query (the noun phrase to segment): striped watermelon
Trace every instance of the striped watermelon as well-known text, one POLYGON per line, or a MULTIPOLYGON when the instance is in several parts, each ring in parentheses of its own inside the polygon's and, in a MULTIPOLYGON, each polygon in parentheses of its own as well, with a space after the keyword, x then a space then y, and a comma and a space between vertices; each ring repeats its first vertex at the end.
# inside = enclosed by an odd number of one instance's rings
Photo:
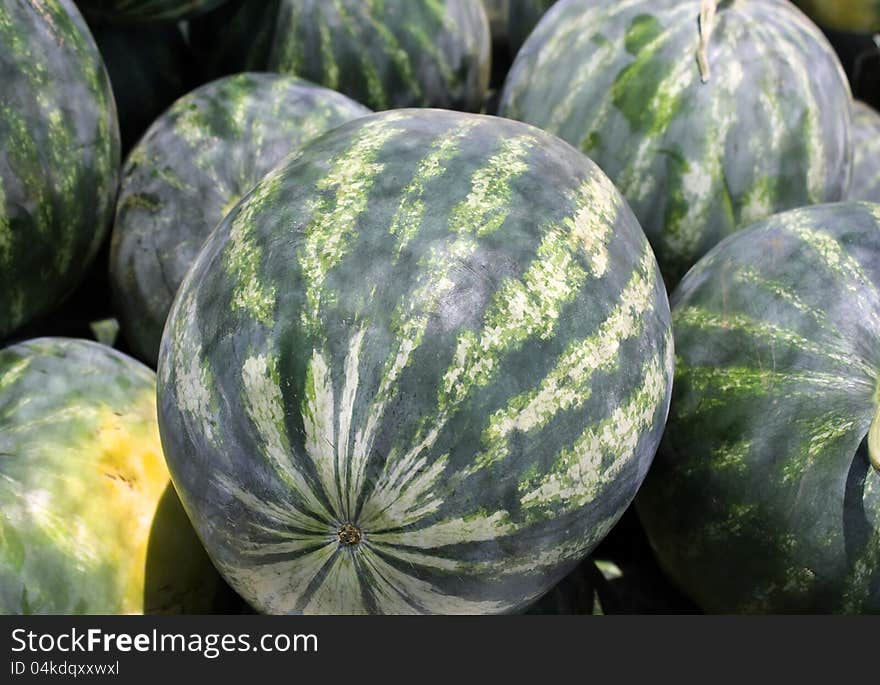
POLYGON ((637 500, 642 519, 660 560, 673 579, 705 610, 725 612, 847 612, 880 611, 880 484, 878 382, 880 367, 880 204, 844 203, 800 209, 774 216, 722 242, 687 275, 672 298, 676 354, 675 392, 663 446, 637 500))
POLYGON ((439 107, 479 111, 487 91, 490 69, 490 38, 488 22, 481 0, 273 0, 263 3, 236 0, 196 22, 191 27, 192 41, 205 60, 221 73, 255 70, 266 70, 297 75, 343 93, 375 110, 414 106, 439 107))
POLYGON ((542 594, 577 564, 613 525, 633 496, 650 463, 664 423, 671 381, 672 349, 665 291, 650 247, 627 204, 597 167, 565 143, 530 126, 491 117, 417 108, 370 115, 321 136, 260 183, 217 227, 178 292, 163 339, 159 362, 160 429, 172 477, 209 553, 236 590, 259 611, 275 613, 484 613, 517 610, 542 594))
POLYGON ((100 245, 111 218, 116 189, 119 160, 119 133, 110 85, 95 44, 81 16, 69 0, 0 0, 0 183, 0 340, 28 321, 46 313, 78 284, 100 245))
POLYGON ((192 17, 209 10, 222 4, 226 0, 75 0, 83 11, 91 17, 99 18, 118 23, 138 23, 162 21, 175 21, 192 17))
POLYGON ((101 24, 90 27, 109 75, 117 108, 123 153, 131 149, 153 121, 179 97, 188 91, 193 78, 192 59, 178 25, 166 24, 143 26, 124 26, 101 24))
POLYGON ((848 195, 849 200, 859 200, 875 202, 880 202, 880 114, 871 107, 861 102, 855 101, 853 108, 853 147, 854 151, 852 180, 848 195))
POLYGON ((114 302, 128 342, 137 355, 155 366, 164 324, 176 290, 211 230, 247 191, 287 155, 313 137, 348 120, 367 114, 369 110, 340 94, 291 77, 272 74, 245 73, 217 80, 184 96, 153 125, 129 157, 124 168, 111 247, 110 269, 114 302))
POLYGON ((175 493, 163 459, 156 420, 155 376, 150 370, 110 348, 83 340, 43 337, 0 350, 0 608, 1 614, 28 614, 200 612, 212 609, 224 585, 198 542, 175 493))
POLYGON ((793 0, 797 5, 820 25, 837 30, 865 33, 871 33, 880 31, 880 0, 793 0))
POLYGON ((666 281, 673 285, 696 260, 722 238, 739 228, 782 209, 843 198, 850 178, 849 87, 836 56, 817 28, 786 0, 750 0, 746 2, 714 2, 710 0, 561 0, 550 10, 519 53, 506 82, 499 113, 540 126, 579 147, 601 166, 626 196, 653 245, 666 281))

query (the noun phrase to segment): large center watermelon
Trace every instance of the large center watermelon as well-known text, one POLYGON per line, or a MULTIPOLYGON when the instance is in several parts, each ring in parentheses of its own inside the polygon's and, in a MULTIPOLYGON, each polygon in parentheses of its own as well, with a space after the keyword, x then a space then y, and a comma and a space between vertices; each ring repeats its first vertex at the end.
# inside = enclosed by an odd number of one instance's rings
POLYGON ((160 431, 174 482, 209 554, 241 595, 263 612, 346 613, 484 613, 519 609, 548 589, 585 556, 619 518, 646 473, 663 427, 670 390, 672 351, 666 295, 652 251, 625 201, 598 168, 569 145, 533 127, 496 118, 434 110, 401 110, 360 118, 320 137, 260 183, 215 229, 178 293, 165 331, 159 363, 160 431))
POLYGON ((759 0, 715 2, 696 0, 561 0, 550 9, 520 51, 506 81, 499 110, 501 115, 532 123, 578 146, 608 174, 627 198, 654 247, 665 278, 673 285, 705 251, 736 229, 783 209, 842 199, 849 183, 851 159, 849 109, 851 100, 846 78, 833 50, 816 26, 786 0, 759 0))

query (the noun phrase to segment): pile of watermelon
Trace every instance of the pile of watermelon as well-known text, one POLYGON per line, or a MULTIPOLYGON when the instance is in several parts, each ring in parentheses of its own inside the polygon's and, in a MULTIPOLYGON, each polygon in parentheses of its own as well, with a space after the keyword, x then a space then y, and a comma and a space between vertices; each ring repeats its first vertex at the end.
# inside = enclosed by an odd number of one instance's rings
POLYGON ((876 2, 664 0, 0 0, 0 494, 0 613, 535 614, 683 613, 880 613, 880 113, 880 18, 876 2))

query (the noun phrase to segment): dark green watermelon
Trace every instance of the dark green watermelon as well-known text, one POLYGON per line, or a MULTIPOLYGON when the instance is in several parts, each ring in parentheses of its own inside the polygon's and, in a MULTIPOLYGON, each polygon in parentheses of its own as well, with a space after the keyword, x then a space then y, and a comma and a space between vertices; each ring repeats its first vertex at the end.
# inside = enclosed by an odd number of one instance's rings
POLYGON ((556 0, 508 0, 507 9, 507 31, 510 53, 515 56, 546 11, 554 4, 556 0))
POLYGON ((155 366, 164 323, 178 287, 211 230, 258 181, 289 154, 313 137, 346 121, 368 114, 369 110, 342 95, 295 78, 274 74, 247 73, 224 78, 203 86, 178 100, 150 129, 130 155, 124 167, 111 246, 110 267, 113 300, 127 341, 137 355, 155 366))
POLYGON ((82 11, 90 17, 117 23, 170 22, 190 18, 223 4, 224 0, 76 0, 82 11))
POLYGON ((672 297, 676 363, 673 401, 664 441, 636 504, 659 560, 672 579, 705 610, 716 612, 880 612, 880 449, 872 435, 880 424, 877 391, 880 372, 880 204, 844 203, 800 209, 776 215, 723 241, 691 270, 672 297))
POLYGON ((438 107, 478 111, 484 102, 490 71, 490 38, 488 22, 481 0, 277 0, 258 3, 236 0, 191 23, 191 39, 202 60, 218 75, 248 70, 271 71, 296 75, 341 92, 375 110, 413 106, 438 107))
POLYGON ((40 338, 0 350, 0 614, 62 614, 199 613, 223 608, 224 584, 201 547, 173 489, 162 454, 156 417, 155 374, 136 361, 98 343, 64 338, 40 338))
POLYGON ((56 306, 79 283, 100 245, 111 220, 117 186, 119 159, 119 136, 115 108, 108 78, 94 42, 79 12, 69 0, 0 0, 0 187, 0 339, 56 306))
POLYGON ((856 101, 853 105, 852 121, 853 125, 853 147, 854 151, 852 180, 847 199, 880 202, 880 114, 871 107, 863 103, 856 101))
POLYGON ((624 199, 595 165, 560 139, 515 121, 437 110, 412 109, 367 116, 318 137, 256 186, 213 232, 178 293, 163 338, 159 367, 160 426, 166 457, 185 507, 219 569, 254 608, 271 613, 491 613, 520 610, 542 594, 587 555, 625 510, 648 468, 666 417, 673 359, 666 296, 651 248, 624 199))
POLYGON ((91 26, 93 34, 109 75, 117 107, 123 154, 130 150, 152 122, 178 98, 188 91, 194 81, 193 60, 178 25, 168 24, 132 27, 107 24, 99 24, 91 26))
POLYGON ((755 0, 715 3, 698 0, 593 0, 559 0, 519 52, 506 81, 499 114, 532 123, 573 143, 600 165, 627 198, 652 243, 667 282, 672 286, 703 253, 735 230, 783 209, 844 199, 851 173, 850 91, 839 61, 822 33, 786 0, 755 0))

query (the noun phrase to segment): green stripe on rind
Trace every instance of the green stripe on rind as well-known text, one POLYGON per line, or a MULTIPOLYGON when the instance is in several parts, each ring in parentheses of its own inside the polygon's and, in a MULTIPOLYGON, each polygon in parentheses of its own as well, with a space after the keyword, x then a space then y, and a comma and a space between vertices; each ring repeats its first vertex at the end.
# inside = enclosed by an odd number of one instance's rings
POLYGON ((163 443, 178 487, 219 569, 254 606, 265 612, 476 613, 514 611, 545 591, 599 541, 626 508, 650 463, 668 407, 672 359, 668 307, 653 255, 632 214, 606 177, 581 154, 551 136, 516 122, 435 110, 402 110, 348 123, 312 142, 241 203, 211 237, 178 294, 159 361, 163 443), (589 341, 602 348, 593 373, 578 381, 575 398, 526 431, 510 431, 504 458, 471 468, 491 445, 488 431, 493 415, 539 390, 575 348, 592 349, 589 341), (253 287, 275 293, 269 322, 259 312, 235 306, 240 280, 223 267, 241 246, 231 238, 245 215, 254 256, 253 287), (573 450, 602 428, 622 432, 621 451, 599 437, 608 462, 596 468, 597 482, 579 491, 570 483, 573 450), (356 547, 346 547, 335 535, 342 523, 359 525, 363 537, 356 547), (570 497, 544 497, 540 488, 557 482, 572 490, 570 497), (181 392, 191 385, 206 397, 200 407, 181 392))
POLYGON ((41 0, 37 2, 6 3, 0 9, 0 42, 5 46, 0 57, 0 69, 4 74, 4 86, 0 94, 0 241, 0 289, 5 295, 0 310, 0 339, 58 304, 80 281, 102 241, 112 215, 119 167, 119 136, 114 103, 104 66, 88 29, 74 5, 67 0, 41 0))
POLYGON ((704 252, 738 228, 786 208, 844 198, 850 178, 849 88, 837 58, 821 32, 785 1, 767 0, 719 4, 708 51, 712 77, 704 84, 697 64, 699 0, 606 0, 585 4, 575 0, 559 0, 520 51, 506 81, 499 110, 502 115, 536 124, 580 147, 607 172, 628 199, 652 243, 667 282, 673 285, 704 252), (780 81, 790 85, 792 91, 785 99, 777 96, 780 81))
POLYGON ((480 112, 487 92, 490 71, 491 45, 488 22, 481 0, 280 0, 265 3, 263 12, 253 11, 250 0, 230 0, 223 6, 192 22, 192 34, 204 62, 220 64, 224 74, 246 70, 289 73, 335 89, 376 110, 409 107, 435 107, 480 112))
POLYGON ((326 273, 337 265, 339 261, 348 251, 348 242, 354 237, 355 221, 366 207, 372 185, 384 168, 383 164, 374 161, 375 154, 398 132, 393 125, 398 114, 392 113, 383 120, 373 119, 362 128, 360 135, 347 152, 335 162, 329 173, 316 184, 316 189, 320 194, 316 206, 312 209, 313 221, 305 228, 306 238, 299 258, 307 285, 306 295, 310 306, 303 314, 303 322, 312 334, 320 330, 319 312, 322 300, 326 273))
POLYGON ((515 434, 545 428, 558 413, 578 409, 591 395, 594 376, 598 371, 611 368, 620 363, 618 352, 622 343, 643 333, 644 316, 653 305, 656 280, 653 255, 647 245, 641 262, 619 297, 619 304, 599 326, 596 334, 573 343, 560 357, 556 364, 533 392, 515 397, 504 409, 497 412, 491 417, 482 439, 488 448, 476 457, 472 470, 476 471, 503 458, 508 454, 510 438, 515 434))
POLYGON ((865 438, 877 409, 877 388, 880 381, 880 231, 880 206, 863 203, 841 203, 796 210, 771 217, 722 242, 695 266, 673 295, 676 354, 675 390, 664 442, 637 500, 639 512, 663 567, 685 592, 707 610, 719 612, 880 612, 880 565, 875 549, 880 523, 880 473, 870 465, 865 438))

